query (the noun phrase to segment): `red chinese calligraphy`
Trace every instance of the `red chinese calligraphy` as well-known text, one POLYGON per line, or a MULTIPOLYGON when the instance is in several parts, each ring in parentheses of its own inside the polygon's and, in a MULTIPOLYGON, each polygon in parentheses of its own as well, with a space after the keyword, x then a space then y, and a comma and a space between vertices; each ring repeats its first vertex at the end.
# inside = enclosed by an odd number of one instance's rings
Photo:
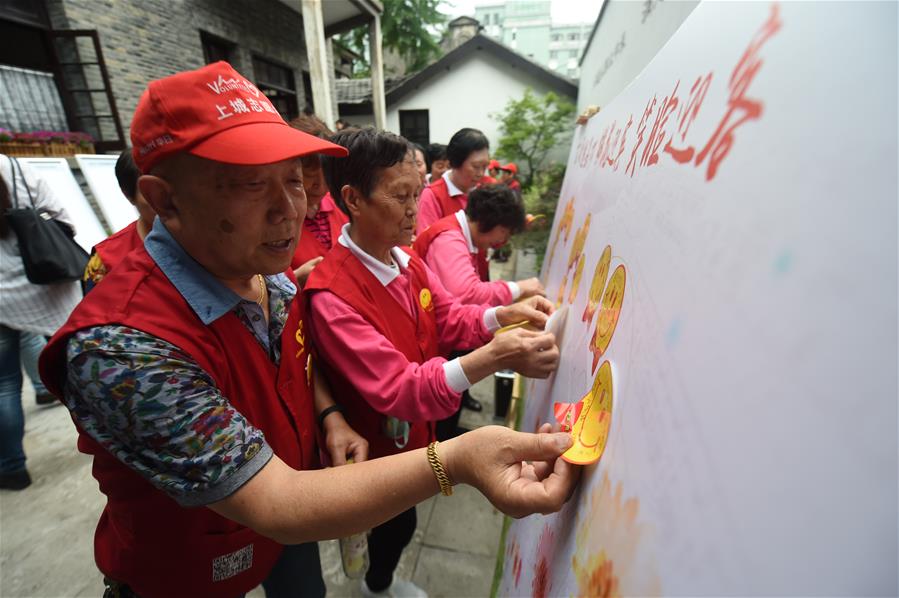
POLYGON ((596 145, 596 139, 592 137, 587 137, 579 143, 579 144, 576 156, 576 163, 582 168, 586 167, 592 155, 596 145))
POLYGON ((668 119, 671 113, 677 108, 679 101, 676 96, 680 81, 678 79, 671 94, 662 100, 641 159, 641 166, 649 166, 658 163, 659 157, 658 152, 664 140, 668 119))
POLYGON ((643 141, 643 137, 646 127, 646 120, 652 115, 657 99, 655 96, 648 102, 637 128, 637 141, 631 153, 630 158, 625 171, 626 173, 630 172, 630 176, 633 177, 636 166, 636 155, 643 141))
MULTIPOLYGON (((615 142, 612 141, 613 137, 613 133, 615 133, 617 125, 617 122, 613 121, 612 125, 608 130, 608 134, 605 138, 604 143, 597 157, 598 159, 598 164, 601 168, 605 167, 607 158, 615 142)), ((616 141, 617 143, 617 137, 615 137, 616 141)))
POLYGON ((614 160, 609 156, 608 163, 612 168, 613 171, 617 171, 619 166, 619 161, 623 153, 624 152, 627 134, 629 129, 633 123, 633 115, 630 115, 627 123, 621 135, 619 148, 614 160))
POLYGON ((611 126, 605 129, 596 148, 595 157, 595 162, 597 166, 601 166, 602 161, 611 133, 611 126))
MULTIPOLYGON (((687 134, 691 125, 696 118, 711 82, 713 72, 709 72, 707 75, 698 77, 691 88, 689 98, 685 108, 679 112, 678 127, 677 131, 680 136, 681 143, 685 142, 687 134)), ((693 146, 681 149, 676 148, 672 145, 675 135, 671 135, 663 151, 671 155, 674 160, 679 163, 685 163, 692 160, 695 150, 693 146)))
POLYGON ((761 48, 781 27, 780 13, 778 4, 773 4, 769 18, 756 34, 733 71, 728 85, 730 90, 728 109, 709 141, 696 157, 695 165, 699 166, 708 155, 709 161, 706 173, 706 180, 713 179, 721 163, 733 146, 735 129, 749 120, 756 120, 761 116, 763 105, 761 101, 747 97, 748 88, 764 62, 758 55, 761 48))

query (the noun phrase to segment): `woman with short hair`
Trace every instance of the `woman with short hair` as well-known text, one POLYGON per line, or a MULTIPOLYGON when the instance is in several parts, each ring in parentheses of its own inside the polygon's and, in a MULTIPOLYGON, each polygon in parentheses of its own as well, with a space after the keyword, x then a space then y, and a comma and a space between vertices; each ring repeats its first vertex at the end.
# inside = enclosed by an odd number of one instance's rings
MULTIPOLYGON (((330 190, 350 219, 332 250, 312 272, 306 286, 309 330, 318 364, 326 376, 352 427, 369 441, 371 459, 423 447, 434 440, 434 422, 456 412, 462 392, 472 384, 500 369, 512 368, 531 376, 547 377, 557 366, 558 352, 552 334, 519 328, 494 337, 494 332, 502 326, 529 320, 542 329, 553 306, 542 296, 507 307, 464 305, 454 300, 424 262, 408 248, 414 230, 420 181, 409 142, 396 135, 367 128, 338 132, 331 141, 350 150, 345 159, 323 158, 322 165, 330 190), (474 349, 470 354, 448 361, 440 356, 454 349, 474 349)), ((416 527, 416 519, 414 507, 372 530, 369 542, 370 567, 362 585, 363 596, 424 596, 424 592, 412 583, 393 579, 393 572, 416 527)))
POLYGON ((417 236, 413 247, 450 293, 461 303, 469 304, 506 305, 521 298, 545 294, 543 287, 536 277, 515 282, 499 280, 486 282, 482 280, 478 272, 477 253, 504 246, 512 235, 523 230, 525 226, 525 210, 521 201, 506 185, 491 185, 475 189, 469 195, 466 208, 439 220, 417 236))
POLYGON ((420 199, 416 233, 420 233, 438 220, 465 208, 468 200, 467 194, 477 186, 485 175, 485 171, 489 163, 489 141, 481 131, 471 128, 463 128, 454 134, 449 143, 446 151, 450 169, 422 191, 420 199))

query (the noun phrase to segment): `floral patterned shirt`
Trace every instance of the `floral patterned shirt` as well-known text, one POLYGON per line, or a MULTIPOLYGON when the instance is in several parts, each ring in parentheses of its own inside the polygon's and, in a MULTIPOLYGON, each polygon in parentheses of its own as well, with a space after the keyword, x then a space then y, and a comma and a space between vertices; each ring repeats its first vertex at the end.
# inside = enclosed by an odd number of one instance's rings
MULTIPOLYGON (((250 424, 216 388, 212 377, 178 347, 141 331, 116 324, 80 330, 70 338, 67 348, 68 371, 63 398, 79 427, 115 456, 183 506, 201 506, 224 499, 250 480, 268 461, 273 454, 261 431, 250 424)), ((145 241, 148 252, 206 325, 232 310, 252 333, 276 365, 280 360, 280 339, 290 305, 296 294, 296 288, 284 274, 266 277, 270 317, 267 325, 260 305, 242 299, 215 279, 186 253, 158 220, 145 241)))

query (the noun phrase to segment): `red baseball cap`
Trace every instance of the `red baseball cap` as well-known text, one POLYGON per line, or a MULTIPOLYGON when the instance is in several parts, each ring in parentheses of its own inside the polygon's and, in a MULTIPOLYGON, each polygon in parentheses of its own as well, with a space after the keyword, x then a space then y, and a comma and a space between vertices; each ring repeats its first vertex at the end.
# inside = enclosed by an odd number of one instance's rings
POLYGON ((254 165, 269 164, 308 154, 321 153, 341 157, 348 155, 346 148, 289 127, 262 91, 225 62, 220 61, 196 70, 183 72, 151 82, 139 100, 131 126, 132 151, 134 160, 141 172, 146 173, 159 161, 179 152, 186 152, 199 157, 230 164, 254 165))
POLYGON ((516 164, 511 162, 507 164, 499 167, 502 170, 510 172, 514 174, 518 174, 518 170, 516 164))
POLYGON ((488 166, 488 170, 496 169, 500 168, 500 163, 499 161, 495 159, 491 159, 489 162, 488 166))

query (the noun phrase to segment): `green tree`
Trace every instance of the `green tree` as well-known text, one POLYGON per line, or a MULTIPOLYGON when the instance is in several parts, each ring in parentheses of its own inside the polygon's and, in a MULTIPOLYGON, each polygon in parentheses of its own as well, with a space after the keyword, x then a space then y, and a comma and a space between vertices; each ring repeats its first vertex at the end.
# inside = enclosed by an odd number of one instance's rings
MULTIPOLYGON (((382 0, 384 11, 381 16, 382 42, 383 48, 393 50, 403 58, 409 72, 415 72, 425 67, 441 52, 439 41, 446 18, 438 9, 444 0, 382 0)), ((367 56, 369 32, 368 26, 363 26, 337 36, 337 41, 362 56, 367 56)), ((358 77, 370 77, 370 66, 367 61, 354 69, 354 75, 358 77)))
POLYGON ((556 209, 558 202, 566 169, 565 165, 559 164, 552 164, 536 173, 531 184, 523 191, 523 200, 527 212, 538 218, 534 226, 514 237, 515 246, 525 250, 533 251, 537 257, 537 268, 541 269, 546 250, 556 209))
POLYGON ((509 160, 526 165, 527 175, 522 185, 526 190, 533 181, 536 173, 544 167, 549 153, 562 142, 564 134, 574 128, 575 106, 571 103, 552 92, 540 97, 530 89, 526 89, 522 98, 518 100, 510 100, 502 113, 492 116, 500 122, 499 130, 502 136, 496 150, 497 155, 509 160))

